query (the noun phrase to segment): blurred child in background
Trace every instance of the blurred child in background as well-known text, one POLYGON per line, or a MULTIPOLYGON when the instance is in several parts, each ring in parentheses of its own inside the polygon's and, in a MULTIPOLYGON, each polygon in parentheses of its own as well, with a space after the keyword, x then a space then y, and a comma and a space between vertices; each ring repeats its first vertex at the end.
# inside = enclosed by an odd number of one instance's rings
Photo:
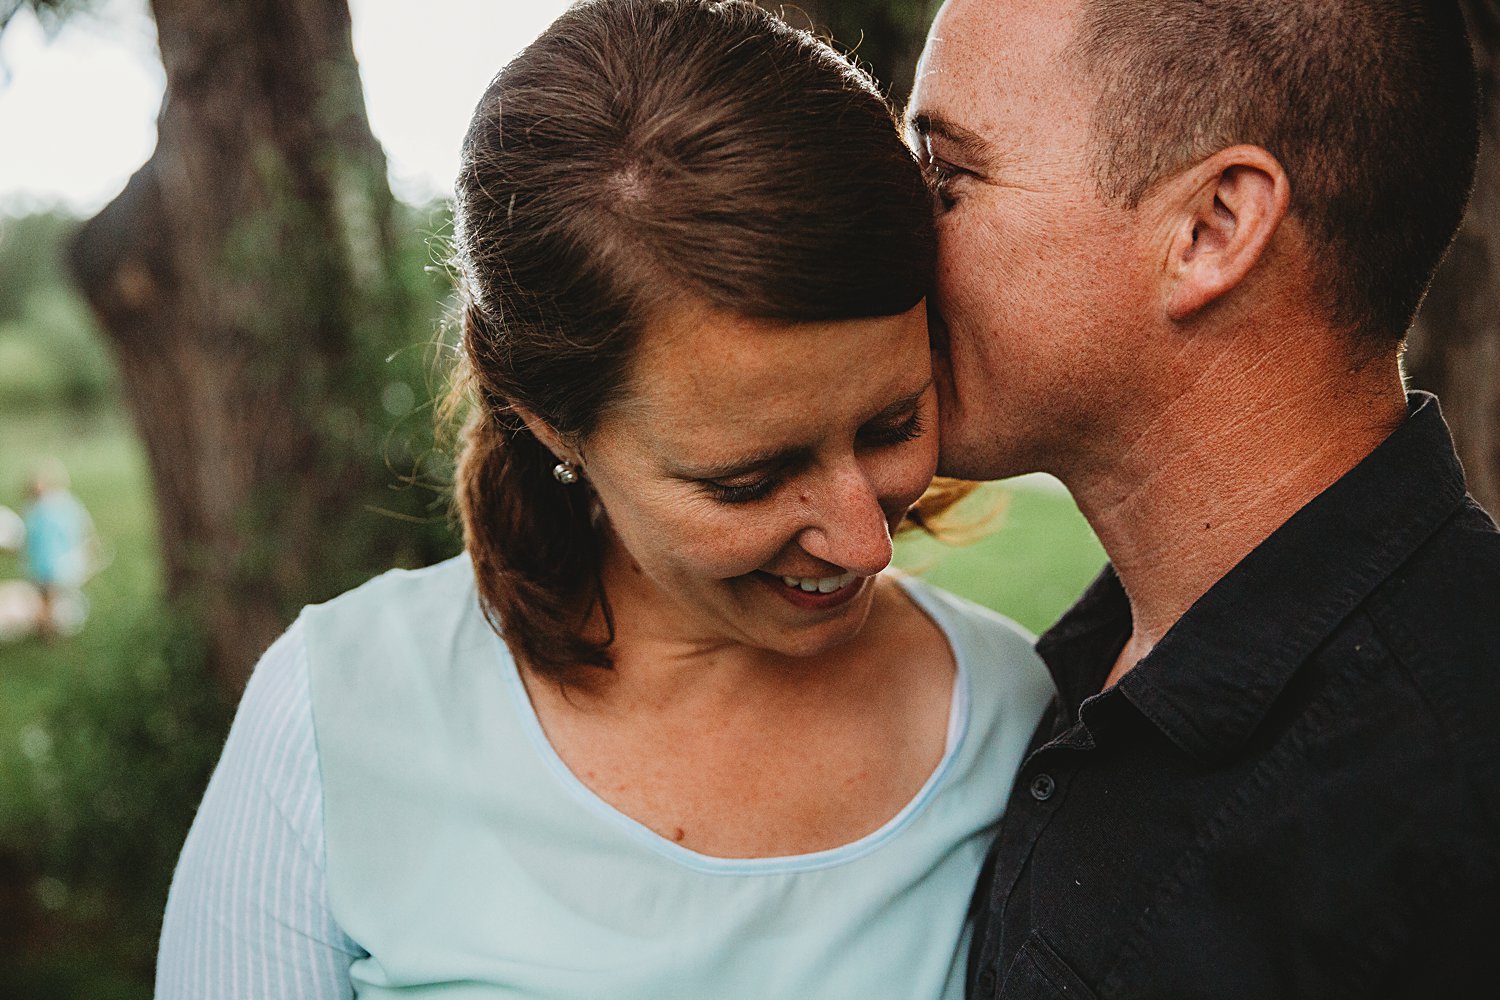
POLYGON ((82 625, 86 612, 80 589, 95 567, 98 545, 92 521, 84 506, 70 493, 67 471, 60 462, 53 460, 44 463, 35 470, 28 484, 28 502, 22 514, 25 531, 25 563, 27 577, 41 595, 36 630, 45 637, 74 632, 82 625))

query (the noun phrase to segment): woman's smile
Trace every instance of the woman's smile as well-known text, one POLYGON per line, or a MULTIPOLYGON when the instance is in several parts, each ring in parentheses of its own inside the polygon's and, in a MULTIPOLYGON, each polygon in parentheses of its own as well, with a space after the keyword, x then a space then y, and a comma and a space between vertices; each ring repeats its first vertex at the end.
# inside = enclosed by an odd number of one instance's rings
POLYGON ((861 594, 872 577, 849 573, 837 576, 817 578, 807 577, 780 576, 758 570, 753 576, 767 586, 780 598, 794 606, 806 610, 828 610, 842 606, 861 594))

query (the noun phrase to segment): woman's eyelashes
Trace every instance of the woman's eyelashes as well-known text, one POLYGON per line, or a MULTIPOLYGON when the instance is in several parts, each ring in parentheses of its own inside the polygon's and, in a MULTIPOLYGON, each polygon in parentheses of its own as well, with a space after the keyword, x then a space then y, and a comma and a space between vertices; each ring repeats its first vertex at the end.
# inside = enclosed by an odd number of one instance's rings
MULTIPOLYGON (((771 495, 789 475, 789 470, 778 470, 747 480, 732 482, 717 480, 701 480, 700 484, 711 498, 723 504, 744 504, 763 499, 771 495)), ((863 448, 893 447, 916 440, 926 432, 926 420, 921 410, 914 410, 911 414, 895 423, 871 426, 861 431, 858 443, 863 448)))
POLYGON ((700 483, 712 498, 723 504, 740 504, 752 502, 768 496, 780 482, 780 476, 775 474, 765 476, 752 482, 732 484, 709 480, 700 483))
POLYGON ((925 419, 921 409, 912 411, 908 416, 894 424, 889 424, 866 429, 862 435, 862 443, 871 446, 894 446, 914 440, 922 435, 926 429, 925 419))

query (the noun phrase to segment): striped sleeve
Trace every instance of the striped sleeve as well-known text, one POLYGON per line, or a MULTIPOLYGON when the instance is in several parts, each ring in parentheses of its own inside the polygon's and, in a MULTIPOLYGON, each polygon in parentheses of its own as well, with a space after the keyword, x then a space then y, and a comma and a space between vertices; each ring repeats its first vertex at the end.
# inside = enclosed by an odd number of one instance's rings
POLYGON ((314 736, 306 653, 300 625, 294 625, 264 656, 250 680, 222 754, 178 861, 166 909, 158 956, 156 991, 157 1000, 280 1000, 284 998, 351 998, 349 966, 365 953, 343 933, 331 914, 326 886, 321 779, 314 736))

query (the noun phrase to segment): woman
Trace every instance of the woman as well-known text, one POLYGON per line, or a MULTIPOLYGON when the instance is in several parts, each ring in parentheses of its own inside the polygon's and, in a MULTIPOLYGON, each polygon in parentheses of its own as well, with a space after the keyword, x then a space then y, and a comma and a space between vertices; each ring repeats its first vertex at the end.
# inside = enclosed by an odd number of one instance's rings
POLYGON ((457 262, 465 292, 464 345, 473 411, 456 480, 468 553, 427 571, 392 573, 304 615, 259 666, 185 849, 167 911, 158 996, 958 998, 965 911, 989 836, 1049 687, 1025 636, 995 616, 918 583, 887 576, 892 532, 929 485, 936 461, 934 400, 923 300, 934 253, 928 193, 873 83, 826 46, 739 0, 598 0, 573 7, 493 81, 470 126, 457 193, 457 262))

